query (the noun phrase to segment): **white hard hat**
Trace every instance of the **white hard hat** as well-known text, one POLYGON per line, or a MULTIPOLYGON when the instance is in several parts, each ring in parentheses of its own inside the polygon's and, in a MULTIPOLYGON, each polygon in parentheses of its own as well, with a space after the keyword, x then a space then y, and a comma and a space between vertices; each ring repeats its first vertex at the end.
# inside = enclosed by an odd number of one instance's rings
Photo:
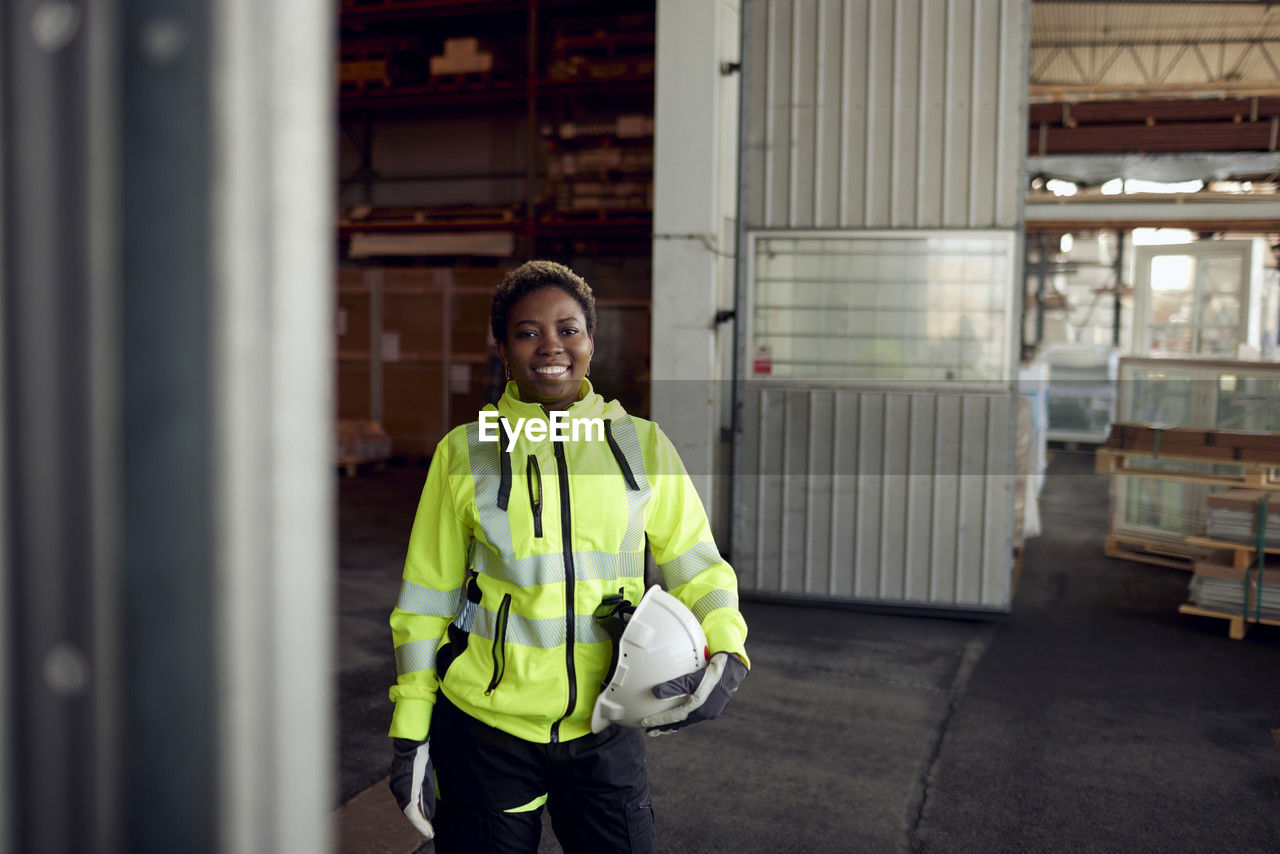
MULTIPOLYGON (((625 624, 620 636, 614 634, 614 662, 593 708, 591 729, 596 734, 612 724, 641 728, 641 718, 673 708, 686 700, 683 696, 666 699, 655 699, 651 690, 655 685, 703 668, 707 662, 707 642, 700 624, 692 612, 673 596, 654 584, 646 593, 625 624)), ((625 611, 626 603, 619 598, 614 604, 624 606, 613 611, 625 611)))

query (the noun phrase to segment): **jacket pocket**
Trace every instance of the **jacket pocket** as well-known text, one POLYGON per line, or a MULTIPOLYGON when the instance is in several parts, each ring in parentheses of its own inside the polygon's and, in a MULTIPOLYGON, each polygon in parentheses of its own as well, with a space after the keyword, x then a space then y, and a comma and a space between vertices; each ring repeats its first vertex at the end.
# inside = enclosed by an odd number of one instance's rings
POLYGON ((493 665, 491 681, 485 691, 486 696, 492 693, 501 681, 505 672, 506 661, 505 650, 505 641, 512 595, 508 592, 504 597, 497 613, 492 648, 492 655, 493 665))
POLYGON ((478 573, 474 570, 470 570, 466 581, 464 597, 453 620, 448 625, 442 644, 437 647, 436 665, 437 679, 443 682, 451 666, 468 647, 472 625, 482 596, 478 581, 478 573))
POLYGON ((539 466, 535 455, 529 455, 527 459, 526 474, 530 504, 532 510, 534 527, 534 536, 539 539, 543 536, 542 513, 542 487, 539 466))

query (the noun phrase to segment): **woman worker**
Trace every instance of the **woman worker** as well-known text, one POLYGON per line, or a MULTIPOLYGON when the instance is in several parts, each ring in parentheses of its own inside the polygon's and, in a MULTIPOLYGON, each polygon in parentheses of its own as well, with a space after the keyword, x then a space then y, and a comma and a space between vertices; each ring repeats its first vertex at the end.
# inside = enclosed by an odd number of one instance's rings
POLYGON ((565 852, 653 852, 652 820, 641 730, 612 725, 593 735, 590 716, 611 656, 611 641, 591 615, 606 597, 621 591, 633 604, 643 595, 646 536, 667 587, 700 620, 708 642, 709 664, 689 675, 654 687, 655 697, 690 696, 673 711, 644 719, 651 735, 718 716, 748 669, 734 573, 715 546, 702 504, 672 444, 655 423, 628 415, 616 401, 605 401, 586 378, 594 350, 595 303, 588 284, 566 266, 531 260, 502 279, 492 302, 490 322, 509 380, 496 408, 487 405, 480 421, 456 427, 440 442, 433 457, 411 534, 400 597, 391 617, 398 677, 389 694, 396 705, 390 730, 396 748, 390 785, 409 820, 443 852, 537 851, 544 803, 565 852), (574 441, 551 441, 549 420, 602 420, 605 436, 591 435, 590 421, 574 441))

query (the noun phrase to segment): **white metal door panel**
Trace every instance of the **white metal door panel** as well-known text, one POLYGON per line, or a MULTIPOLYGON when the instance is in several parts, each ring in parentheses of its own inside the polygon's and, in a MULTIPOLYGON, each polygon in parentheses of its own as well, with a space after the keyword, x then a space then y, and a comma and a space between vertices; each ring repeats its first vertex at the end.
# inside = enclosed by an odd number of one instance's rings
POLYGON ((885 388, 801 388, 755 381, 744 388, 742 445, 736 481, 732 554, 744 592, 855 601, 1000 610, 1009 607, 1012 560, 1012 514, 1015 398, 1006 392, 893 391, 885 388))

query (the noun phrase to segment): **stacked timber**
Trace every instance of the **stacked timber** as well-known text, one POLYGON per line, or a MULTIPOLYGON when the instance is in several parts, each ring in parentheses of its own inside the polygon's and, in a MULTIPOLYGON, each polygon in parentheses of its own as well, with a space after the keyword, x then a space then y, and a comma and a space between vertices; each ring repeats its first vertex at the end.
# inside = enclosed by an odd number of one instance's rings
POLYGON ((1280 537, 1276 536, 1280 519, 1280 495, 1271 490, 1236 488, 1212 495, 1206 500, 1210 522, 1205 537, 1188 537, 1188 543, 1215 550, 1210 558, 1196 561, 1189 589, 1190 602, 1180 608, 1182 612, 1229 620, 1231 638, 1242 638, 1250 623, 1280 625, 1280 537))
POLYGON ((1238 542, 1255 545, 1261 528, 1263 542, 1269 547, 1275 546, 1280 547, 1280 501, 1272 490, 1233 488, 1209 496, 1206 502, 1208 510, 1207 536, 1212 539, 1238 542), (1261 514, 1259 510, 1260 503, 1263 509, 1261 514))
POLYGON ((1265 621, 1280 621, 1280 570, 1264 570, 1260 595, 1255 581, 1247 589, 1241 571, 1225 566, 1204 561, 1196 562, 1196 569, 1189 586, 1190 600, 1201 609, 1217 612, 1225 618, 1232 619, 1239 614, 1245 620, 1252 622, 1259 616, 1265 621))
POLYGON ((1166 427, 1118 422, 1113 424, 1105 447, 1109 449, 1153 457, 1165 456, 1220 461, 1280 465, 1280 433, 1255 431, 1220 430, 1184 427, 1166 427))
POLYGON ((1096 469, 1099 473, 1202 483, 1210 485, 1261 487, 1280 487, 1280 433, 1179 427, 1165 427, 1118 422, 1113 424, 1106 444, 1096 453, 1096 469), (1152 461, 1175 461, 1204 464, 1213 467, 1212 471, 1174 471, 1165 466, 1153 465, 1152 461))

